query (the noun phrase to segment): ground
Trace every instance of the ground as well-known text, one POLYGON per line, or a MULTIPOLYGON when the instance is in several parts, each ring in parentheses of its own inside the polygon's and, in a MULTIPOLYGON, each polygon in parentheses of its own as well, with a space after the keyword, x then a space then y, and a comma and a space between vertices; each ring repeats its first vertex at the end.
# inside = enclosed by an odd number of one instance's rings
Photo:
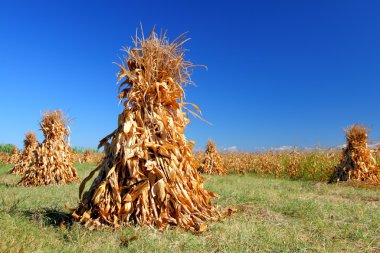
MULTIPOLYGON (((179 229, 171 229, 161 232, 148 228, 135 226, 123 228, 117 231, 90 231, 76 223, 70 224, 69 214, 64 205, 75 207, 78 200, 78 183, 67 185, 26 188, 14 186, 21 177, 6 174, 12 166, 0 164, 0 252, 169 252, 337 252, 380 252, 380 190, 360 188, 340 184, 330 185, 322 182, 304 181, 292 181, 284 179, 278 179, 251 174, 206 177, 205 187, 219 194, 221 198, 214 202, 222 206, 232 206, 237 208, 238 212, 221 222, 210 223, 208 231, 199 236, 179 229)), ((94 164, 75 164, 82 179, 94 168, 94 164)))

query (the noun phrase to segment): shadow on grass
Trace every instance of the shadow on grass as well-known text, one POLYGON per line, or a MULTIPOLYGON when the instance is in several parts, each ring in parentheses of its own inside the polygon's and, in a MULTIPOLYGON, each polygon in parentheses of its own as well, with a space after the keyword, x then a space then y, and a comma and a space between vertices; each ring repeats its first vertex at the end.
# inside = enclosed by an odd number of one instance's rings
POLYGON ((18 181, 17 183, 12 183, 0 182, 0 187, 11 188, 16 188, 21 187, 17 185, 18 181))
POLYGON ((41 208, 43 209, 22 211, 22 214, 29 219, 44 226, 48 226, 59 227, 62 229, 70 228, 73 225, 74 221, 73 217, 69 214, 69 213, 58 210, 58 208, 41 208))

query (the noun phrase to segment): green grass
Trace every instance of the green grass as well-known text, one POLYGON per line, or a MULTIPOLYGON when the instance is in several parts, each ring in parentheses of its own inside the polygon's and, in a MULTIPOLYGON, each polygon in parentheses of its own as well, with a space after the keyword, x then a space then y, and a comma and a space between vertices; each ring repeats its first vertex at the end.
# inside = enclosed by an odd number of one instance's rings
MULTIPOLYGON (((218 193, 221 197, 216 203, 223 206, 234 206, 238 208, 238 212, 221 222, 210 223, 209 230, 201 235, 196 235, 177 229, 171 229, 161 232, 149 228, 134 226, 119 230, 91 231, 76 223, 70 225, 69 214, 64 208, 64 204, 74 207, 78 199, 78 184, 25 188, 15 186, 20 177, 6 174, 10 167, 2 165, 0 171, 0 252, 169 252, 325 252, 380 252, 380 191, 353 187, 344 185, 329 185, 321 182, 303 181, 293 181, 250 174, 242 175, 212 176, 206 177, 206 187, 218 193), (68 224, 63 229, 58 225, 63 221, 68 224), (137 236, 137 240, 127 242, 132 236, 137 236)), ((77 169, 82 179, 94 167, 90 164, 77 164, 77 169)))
POLYGON ((96 153, 100 152, 99 150, 95 148, 91 148, 79 147, 76 146, 71 149, 76 153, 80 153, 81 154, 85 153, 86 150, 88 150, 92 153, 96 153))

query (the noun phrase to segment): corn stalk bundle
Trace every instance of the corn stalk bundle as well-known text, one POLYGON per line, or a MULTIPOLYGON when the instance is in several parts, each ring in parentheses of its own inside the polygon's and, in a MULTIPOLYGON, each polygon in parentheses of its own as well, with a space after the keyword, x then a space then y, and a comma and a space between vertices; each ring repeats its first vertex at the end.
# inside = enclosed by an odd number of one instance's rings
POLYGON ((83 162, 89 162, 91 159, 91 154, 90 150, 86 149, 88 150, 85 150, 83 157, 83 162))
POLYGON ((104 155, 102 154, 104 153, 94 152, 89 151, 91 150, 87 150, 83 153, 75 153, 74 151, 73 159, 74 157, 74 162, 83 163, 100 163, 100 161, 102 161, 104 155), (86 152, 87 151, 89 152, 86 152))
POLYGON ((119 99, 124 105, 124 109, 118 118, 118 128, 99 142, 99 147, 104 146, 105 155, 99 166, 82 182, 79 192, 81 202, 73 214, 74 218, 92 229, 110 226, 115 228, 132 223, 163 229, 169 226, 178 226, 188 230, 203 232, 207 227, 204 221, 216 221, 221 216, 210 200, 217 195, 203 188, 203 179, 196 171, 197 164, 192 155, 193 142, 185 139, 184 130, 189 121, 184 110, 189 110, 185 108, 184 95, 184 87, 190 83, 189 69, 193 65, 183 59, 184 53, 181 45, 186 41, 182 35, 170 44, 165 34, 158 36, 153 30, 148 38, 140 37, 133 39, 135 47, 126 51, 125 64, 119 65, 118 79, 123 81, 120 85, 119 99), (99 171, 89 190, 81 196, 86 183, 98 169, 99 171))
POLYGON ((20 155, 19 151, 17 147, 13 145, 12 147, 10 159, 9 163, 13 164, 17 163, 18 160, 20 155))
POLYGON ((63 116, 60 110, 50 112, 46 112, 44 115, 40 125, 44 135, 45 139, 41 145, 36 149, 36 161, 25 173, 19 184, 23 186, 35 186, 39 185, 62 184, 68 183, 78 179, 78 175, 75 168, 73 166, 73 154, 67 142, 69 138, 69 131, 67 125, 67 121, 63 116))
POLYGON ((96 152, 92 152, 94 153, 91 153, 87 155, 86 154, 85 152, 83 155, 83 160, 88 163, 100 163, 102 160, 104 156, 104 154, 102 153, 96 152))
POLYGON ((74 163, 82 163, 83 161, 83 156, 85 156, 81 154, 74 151, 71 152, 73 153, 72 158, 74 163))
POLYGON ((23 175, 27 169, 33 165, 36 160, 37 149, 39 144, 37 140, 36 136, 33 132, 29 132, 25 134, 24 145, 24 149, 21 153, 18 160, 15 165, 10 171, 10 175, 11 174, 23 175))
POLYGON ((4 152, 0 152, 0 163, 7 164, 11 163, 10 162, 10 157, 8 153, 4 152))
POLYGON ((201 172, 205 173, 206 174, 213 174, 224 175, 226 174, 226 170, 223 165, 222 160, 219 154, 218 154, 216 146, 214 142, 210 140, 209 139, 206 146, 206 150, 205 152, 206 156, 201 165, 201 172))
POLYGON ((368 137, 367 130, 364 126, 360 126, 356 124, 349 129, 345 130, 347 142, 347 146, 343 150, 343 157, 341 160, 339 165, 335 168, 335 172, 330 179, 330 182, 353 180, 371 182, 376 183, 380 183, 380 168, 375 159, 373 155, 373 151, 370 150, 367 145, 367 141, 368 137))

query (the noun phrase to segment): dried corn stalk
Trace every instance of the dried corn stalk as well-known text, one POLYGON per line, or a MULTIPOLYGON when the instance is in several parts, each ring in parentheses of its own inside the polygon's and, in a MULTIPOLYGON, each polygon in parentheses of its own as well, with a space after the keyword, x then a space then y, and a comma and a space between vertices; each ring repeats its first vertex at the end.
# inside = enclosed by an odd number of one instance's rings
POLYGON ((102 159, 103 157, 103 153, 96 152, 92 152, 89 150, 87 150, 83 153, 74 153, 73 158, 74 158, 74 162, 83 163, 99 163, 102 159))
POLYGON ((88 150, 85 150, 83 158, 83 162, 90 162, 91 158, 91 154, 90 150, 86 149, 88 150))
POLYGON ((72 154, 73 162, 76 163, 80 163, 80 165, 83 161, 83 155, 74 151, 72 151, 73 155, 72 154))
POLYGON ((8 153, 4 152, 0 152, 0 163, 7 164, 11 163, 10 162, 10 157, 8 153))
POLYGON ((40 125, 44 135, 45 139, 41 145, 36 149, 36 161, 25 173, 19 184, 23 186, 35 186, 39 185, 62 184, 68 183, 78 179, 78 175, 73 165, 73 154, 67 142, 69 135, 69 131, 67 127, 67 121, 63 116, 61 110, 55 110, 57 111, 48 112, 44 114, 40 125))
POLYGON ((17 147, 13 145, 12 147, 10 159, 9 163, 13 164, 17 163, 18 160, 20 155, 19 151, 17 147))
POLYGON ((119 94, 120 101, 124 103, 124 109, 118 118, 118 128, 100 142, 99 147, 105 146, 105 156, 100 165, 81 183, 80 192, 81 202, 73 214, 74 218, 91 228, 97 229, 104 226, 118 227, 132 222, 162 229, 172 225, 195 231, 202 232, 207 228, 204 221, 214 221, 220 219, 220 215, 210 200, 217 195, 204 189, 202 177, 196 171, 196 163, 192 155, 193 142, 188 142, 185 137, 184 130, 189 121, 185 114, 184 87, 190 83, 188 68, 192 67, 191 63, 183 60, 184 52, 181 45, 185 42, 183 35, 170 44, 164 34, 159 37, 153 30, 148 39, 136 37, 134 41, 135 47, 127 50, 126 65, 120 65, 118 79, 123 81, 120 85, 121 90, 119 94), (82 195, 85 184, 98 169, 99 173, 89 190, 82 195))
POLYGON ((330 182, 353 180, 362 181, 366 181, 376 183, 380 183, 380 170, 379 166, 373 156, 373 152, 367 147, 367 141, 368 137, 367 130, 364 126, 360 126, 356 124, 349 129, 345 130, 347 142, 347 146, 343 150, 343 157, 340 163, 336 168, 334 173, 330 179, 330 182))
POLYGON ((226 174, 226 170, 223 165, 220 155, 218 154, 216 146, 214 142, 210 140, 208 140, 205 152, 206 156, 202 163, 200 168, 202 173, 209 174, 213 174, 224 175, 226 174))
POLYGON ((39 144, 37 140, 36 136, 33 132, 29 132, 25 134, 24 145, 24 149, 21 153, 18 160, 15 165, 10 171, 10 175, 11 174, 23 175, 28 168, 32 166, 35 162, 36 161, 37 149, 39 144))

